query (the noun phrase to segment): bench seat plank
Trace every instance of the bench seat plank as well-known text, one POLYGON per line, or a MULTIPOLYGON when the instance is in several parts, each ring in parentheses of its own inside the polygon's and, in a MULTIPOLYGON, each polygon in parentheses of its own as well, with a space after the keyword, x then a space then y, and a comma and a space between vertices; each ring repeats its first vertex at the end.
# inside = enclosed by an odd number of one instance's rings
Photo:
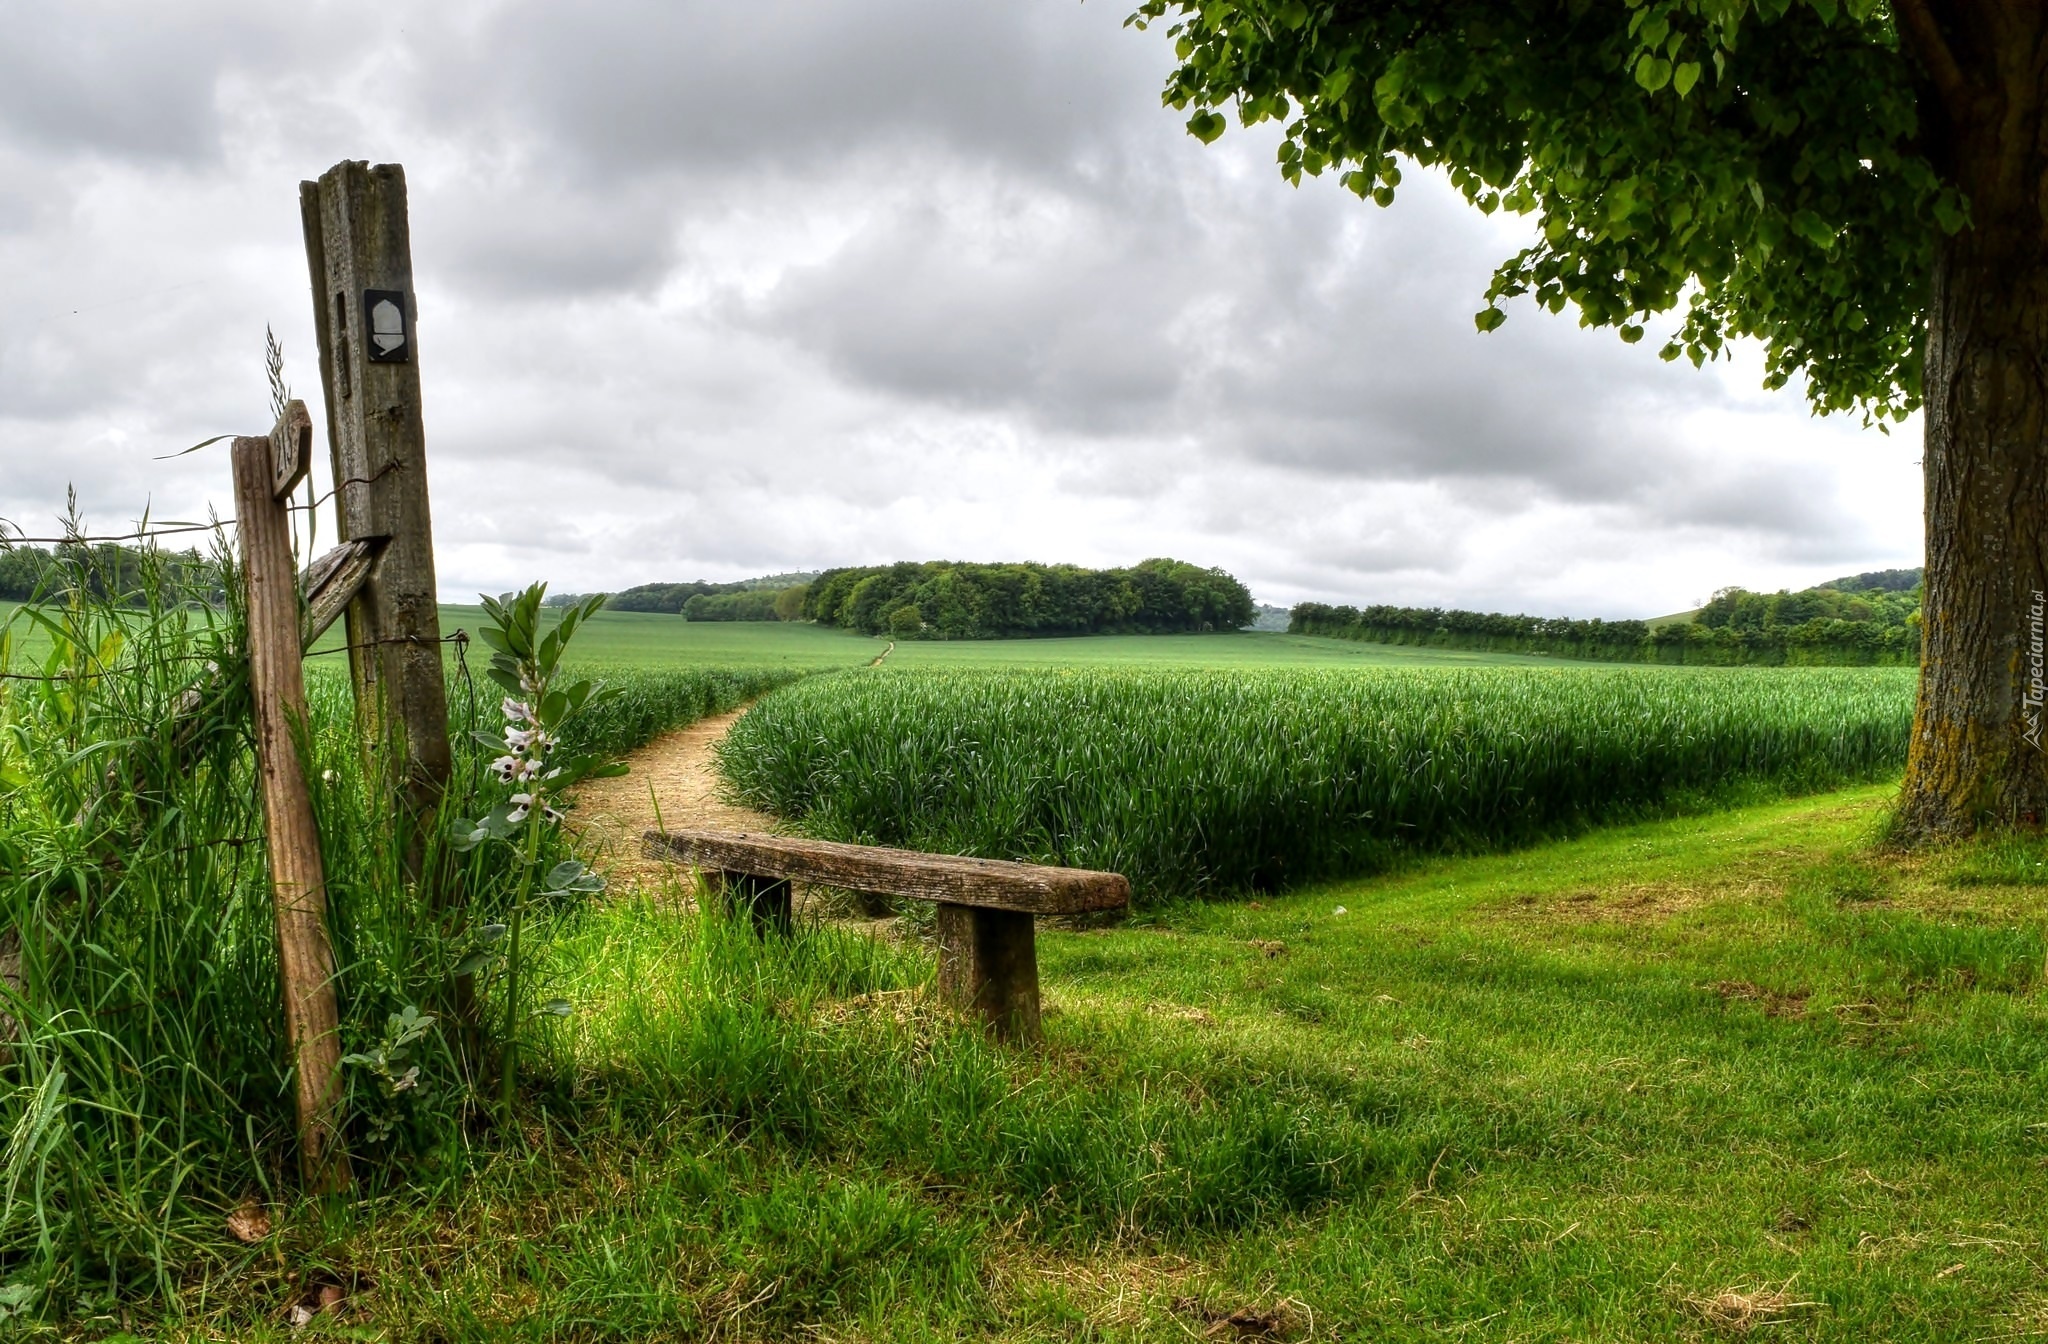
POLYGON ((645 832, 641 850, 646 857, 683 863, 704 870, 751 874, 942 903, 1043 915, 1063 915, 1127 907, 1130 893, 1127 880, 1121 874, 758 834, 681 829, 645 832))

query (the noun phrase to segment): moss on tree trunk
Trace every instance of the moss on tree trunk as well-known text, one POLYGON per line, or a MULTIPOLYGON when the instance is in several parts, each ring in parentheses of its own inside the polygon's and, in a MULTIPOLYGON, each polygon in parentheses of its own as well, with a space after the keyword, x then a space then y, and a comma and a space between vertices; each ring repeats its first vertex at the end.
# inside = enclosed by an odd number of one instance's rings
POLYGON ((2048 188, 2043 112, 2048 23, 2037 6, 1989 4, 1938 15, 1952 65, 1924 60, 1931 83, 1925 132, 1945 173, 1970 197, 1971 224, 1940 247, 1932 289, 1924 378, 1926 562, 1922 679, 1898 826, 1904 839, 1960 836, 1987 824, 2038 825, 2048 816, 2048 754, 2044 754, 2040 678, 2048 586, 2048 229, 2044 229, 2043 191, 2048 188))

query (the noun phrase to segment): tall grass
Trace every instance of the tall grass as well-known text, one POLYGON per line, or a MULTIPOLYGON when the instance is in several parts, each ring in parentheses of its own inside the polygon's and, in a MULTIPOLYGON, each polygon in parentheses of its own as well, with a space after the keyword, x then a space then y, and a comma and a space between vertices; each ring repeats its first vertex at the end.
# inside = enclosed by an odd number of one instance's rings
POLYGON ((1470 670, 1223 673, 1190 671, 872 672, 815 679, 774 693, 740 720, 721 748, 721 768, 748 802, 796 819, 819 836, 1122 871, 1142 895, 1202 894, 1374 871, 1410 854, 1508 846, 1602 822, 1691 806, 1743 791, 1808 791, 1880 776, 1903 764, 1912 711, 1913 673, 1905 670, 1577 671, 1470 670))
POLYGON ((858 1159, 962 1196, 983 1218, 1028 1225, 1043 1240, 1084 1246, 1102 1238, 1176 1239, 1193 1232, 1243 1226, 1424 1168, 1443 1138, 1428 1113, 1368 1115, 1342 1101, 1328 1076, 1247 1065, 1228 1056, 1033 1058, 1006 1051, 926 997, 932 964, 921 950, 824 925, 794 938, 758 938, 749 921, 706 902, 704 915, 677 917, 673 903, 638 902, 575 915, 556 945, 553 991, 595 1008, 567 1019, 550 1037, 555 1076, 590 1109, 623 1129, 665 1127, 701 1152, 728 1141, 858 1159))
MULTIPOLYGON (((23 608, 1 638, 0 767, 0 973, 0 1004, 14 1024, 0 1056, 0 1319, 27 1304, 40 1315, 86 1315, 113 1301, 175 1300, 179 1284, 220 1269, 237 1251, 221 1232, 222 1211, 247 1198, 289 1198, 294 1184, 293 1120, 261 807, 251 752, 242 613, 181 606, 150 558, 133 591, 73 583, 67 604, 23 608), (197 714, 183 712, 194 687, 203 690, 197 714), (18 656, 31 626, 37 657, 18 656)), ((477 927, 501 916, 515 886, 512 860, 495 847, 459 856, 430 835, 423 881, 408 875, 385 784, 368 769, 339 660, 309 663, 307 750, 336 948, 343 1051, 372 1052, 390 1036, 389 1018, 409 1006, 438 1016, 444 1026, 410 1048, 419 1082, 400 1088, 363 1066, 345 1070, 347 1141, 367 1189, 458 1180, 473 1145, 476 1073, 492 1045, 484 1033, 447 1030, 457 1006, 453 969, 475 946, 477 927)), ((616 673, 625 693, 581 726, 579 749, 613 753, 790 679, 785 670, 616 673)), ((495 719, 497 695, 456 665, 449 693, 457 770, 444 816, 462 812, 484 776, 469 727, 495 719)), ((224 591, 236 592, 232 563, 216 557, 224 591)), ((569 841, 550 836, 544 862, 569 841)))

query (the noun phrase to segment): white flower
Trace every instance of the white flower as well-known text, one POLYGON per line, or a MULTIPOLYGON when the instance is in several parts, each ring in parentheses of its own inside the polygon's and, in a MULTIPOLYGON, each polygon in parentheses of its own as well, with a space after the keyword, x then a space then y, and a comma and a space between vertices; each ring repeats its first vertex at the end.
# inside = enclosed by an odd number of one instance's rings
POLYGON ((559 810, 552 807, 543 806, 543 816, 546 821, 558 823, 565 820, 565 814, 559 810))
POLYGON ((501 710, 507 720, 513 723, 531 722, 533 717, 531 707, 506 695, 502 701, 501 710))
POLYGON ((509 799, 513 806, 508 815, 508 820, 512 823, 516 824, 524 821, 534 801, 533 793, 514 793, 509 799))
POLYGON ((504 735, 507 744, 513 751, 525 751, 539 730, 524 730, 516 728, 508 727, 504 735))
POLYGON ((539 762, 516 755, 507 755, 494 759, 490 768, 501 782, 518 783, 532 779, 540 770, 539 762))

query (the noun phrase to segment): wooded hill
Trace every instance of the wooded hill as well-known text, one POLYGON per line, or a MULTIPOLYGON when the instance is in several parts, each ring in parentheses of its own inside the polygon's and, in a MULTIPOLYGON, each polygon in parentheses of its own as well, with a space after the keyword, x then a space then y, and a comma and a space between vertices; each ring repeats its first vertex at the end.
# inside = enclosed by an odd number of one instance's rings
POLYGON ((1177 633, 1236 630, 1256 618, 1253 600, 1244 585, 1221 569, 1208 569, 1161 557, 1126 568, 1091 570, 1069 565, 928 562, 827 570, 808 588, 802 615, 817 622, 903 639, 960 639, 1118 633, 1177 633))
POLYGON ((1913 665, 1920 654, 1921 570, 1879 571, 1846 577, 1797 592, 1757 593, 1737 587, 1723 588, 1690 619, 1653 626, 1642 620, 1583 620, 1374 605, 1362 608, 1306 603, 1294 607, 1289 627, 1292 632, 1380 643, 1533 654, 1605 661, 1737 665, 1913 665))

